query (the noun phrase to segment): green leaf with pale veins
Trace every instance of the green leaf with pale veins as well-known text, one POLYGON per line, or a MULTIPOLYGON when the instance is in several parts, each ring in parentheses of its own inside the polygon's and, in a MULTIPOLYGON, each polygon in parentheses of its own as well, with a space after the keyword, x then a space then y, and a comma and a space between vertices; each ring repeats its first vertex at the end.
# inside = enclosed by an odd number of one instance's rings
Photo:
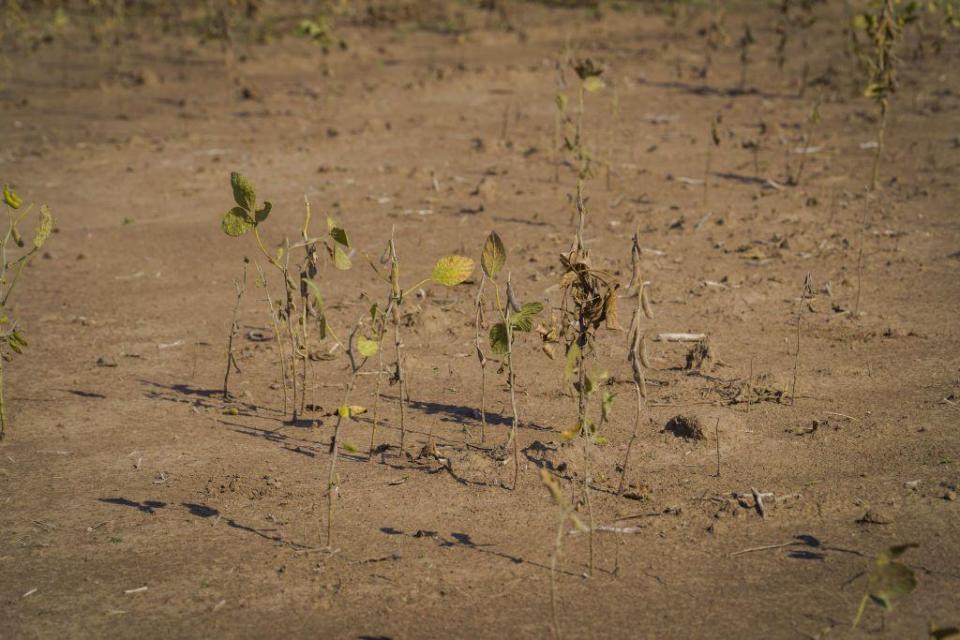
POLYGON ((255 227, 256 223, 249 215, 245 209, 241 207, 235 207, 226 213, 222 220, 221 225, 223 231, 228 235, 232 237, 237 237, 241 236, 255 227))
POLYGON ((440 259, 436 264, 431 275, 431 279, 438 284, 449 287, 458 285, 467 280, 472 274, 474 267, 474 261, 467 257, 456 255, 452 255, 440 259))
POLYGON ((232 172, 230 177, 233 194, 236 204, 250 212, 255 211, 256 197, 255 190, 250 180, 236 172, 232 172))
POLYGON ((492 351, 497 354, 502 355, 506 355, 509 351, 509 343, 506 326, 503 322, 492 325, 489 331, 489 340, 492 351))
POLYGON ((502 269, 505 264, 506 258, 506 251, 501 239, 496 232, 491 232, 486 240, 481 257, 481 265, 486 275, 491 279, 495 279, 497 275, 502 269))
POLYGON ((512 328, 519 331, 528 332, 532 330, 532 323, 533 317, 540 313, 543 309, 543 305, 539 303, 527 303, 521 306, 520 312, 513 312, 509 313, 508 318, 512 328))

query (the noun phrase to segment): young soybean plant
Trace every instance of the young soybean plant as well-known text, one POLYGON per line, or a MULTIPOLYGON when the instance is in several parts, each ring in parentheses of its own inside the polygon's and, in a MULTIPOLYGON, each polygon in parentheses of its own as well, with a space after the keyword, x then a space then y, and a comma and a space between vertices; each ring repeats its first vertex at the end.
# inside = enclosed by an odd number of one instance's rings
POLYGON ((23 201, 10 186, 4 185, 1 198, 8 209, 7 226, 6 231, 0 240, 0 441, 5 437, 6 427, 6 408, 3 395, 3 361, 12 359, 13 354, 21 355, 27 343, 20 329, 19 323, 8 316, 7 309, 10 297, 17 285, 24 270, 49 238, 54 226, 54 218, 45 204, 40 206, 33 238, 28 246, 17 227, 29 216, 33 208, 33 203, 23 209, 23 201), (23 249, 18 256, 12 255, 17 249, 23 249))
MULTIPOLYGON (((250 181, 238 173, 231 173, 231 184, 236 205, 225 214, 221 223, 222 230, 230 237, 239 237, 252 231, 258 248, 268 263, 278 271, 284 284, 284 294, 275 312, 271 301, 271 319, 275 325, 285 328, 290 347, 293 417, 295 423, 306 407, 305 399, 308 361, 308 328, 311 317, 316 321, 319 339, 324 339, 330 333, 319 288, 312 279, 317 275, 320 258, 318 246, 322 243, 336 269, 345 270, 351 267, 349 255, 350 241, 344 229, 330 217, 327 221, 328 237, 312 237, 309 232, 311 214, 309 202, 305 200, 305 215, 301 233, 302 241, 292 247, 287 239, 273 256, 265 248, 258 228, 268 217, 273 205, 268 200, 258 209, 255 189, 250 181), (290 264, 291 249, 303 248, 305 252, 304 260, 294 269, 290 264), (300 361, 300 394, 298 400, 297 365, 300 361)), ((258 285, 267 286, 260 270, 258 285)), ((281 367, 284 360, 281 346, 281 367)), ((282 337, 277 334, 278 345, 282 337)))
POLYGON ((865 31, 872 49, 862 57, 869 76, 864 95, 873 99, 877 104, 879 113, 878 138, 874 158, 870 187, 871 191, 876 191, 879 179, 879 167, 884 148, 890 102, 890 98, 897 88, 896 69, 898 61, 894 51, 902 38, 905 26, 917 19, 917 3, 898 0, 874 0, 875 12, 862 14, 854 20, 853 28, 865 31))
POLYGON ((552 632, 554 640, 560 640, 561 634, 558 609, 556 577, 557 564, 562 552, 562 545, 567 521, 571 522, 578 531, 585 532, 589 530, 580 519, 576 513, 574 508, 557 481, 546 468, 540 468, 541 481, 549 493, 558 510, 558 526, 553 551, 551 555, 550 596, 552 619, 552 632))
MULTIPOLYGON (((334 432, 330 444, 330 459, 327 489, 327 547, 333 549, 334 500, 339 494, 339 478, 335 472, 341 445, 341 429, 344 424, 357 415, 366 412, 365 408, 349 404, 350 396, 354 389, 361 370, 369 358, 377 354, 379 350, 379 343, 376 337, 372 338, 362 334, 363 324, 362 319, 355 324, 344 350, 350 366, 350 377, 344 388, 342 399, 337 411, 337 419, 334 432)), ((355 446, 343 442, 343 448, 349 451, 356 451, 355 446)), ((376 323, 376 311, 372 310, 372 315, 376 323)))
POLYGON ((894 595, 910 593, 916 588, 917 582, 913 570, 896 559, 910 549, 919 545, 911 543, 891 547, 877 557, 867 579, 867 586, 866 591, 861 600, 851 626, 857 627, 869 601, 879 606, 884 612, 892 610, 891 599, 894 595))
POLYGON ((521 305, 516 299, 508 273, 505 286, 505 295, 501 295, 501 287, 497 279, 505 264, 507 255, 500 237, 492 231, 485 244, 481 259, 481 263, 484 273, 490 280, 494 290, 496 307, 501 321, 491 327, 489 333, 490 346, 493 353, 502 356, 502 370, 506 373, 512 411, 511 432, 506 446, 513 445, 514 472, 512 488, 517 489, 519 474, 519 457, 518 430, 519 416, 516 395, 516 357, 514 351, 515 332, 531 332, 534 318, 543 310, 543 305, 535 302, 521 305))
MULTIPOLYGON (((430 276, 421 280, 409 288, 402 288, 400 280, 400 262, 396 247, 395 238, 390 237, 385 254, 390 261, 390 272, 386 279, 390 288, 387 305, 384 314, 389 316, 394 328, 394 344, 396 360, 393 375, 390 382, 399 385, 398 403, 400 412, 400 422, 401 430, 399 447, 401 456, 405 450, 405 441, 406 431, 405 414, 407 397, 406 380, 404 373, 400 328, 402 323, 402 306, 408 296, 430 282, 447 287, 452 287, 462 284, 470 278, 474 269, 474 261, 468 257, 453 255, 439 259, 435 265, 430 276)), ((433 450, 433 426, 431 422, 428 447, 433 450)))

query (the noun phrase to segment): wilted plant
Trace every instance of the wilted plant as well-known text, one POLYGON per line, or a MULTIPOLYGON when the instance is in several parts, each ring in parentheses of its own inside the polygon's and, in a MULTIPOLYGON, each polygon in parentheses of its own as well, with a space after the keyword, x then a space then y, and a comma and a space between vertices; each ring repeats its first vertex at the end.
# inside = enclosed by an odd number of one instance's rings
MULTIPOLYGON (((405 449, 406 426, 405 417, 407 397, 406 379, 404 373, 400 328, 402 323, 402 310, 403 304, 408 296, 430 282, 448 287, 456 286, 468 280, 473 273, 474 263, 472 259, 458 255, 452 255, 439 259, 435 265, 430 276, 421 280, 409 288, 402 288, 400 280, 400 262, 396 247, 395 239, 391 236, 384 253, 385 261, 389 261, 390 266, 389 275, 384 278, 389 285, 388 302, 383 312, 385 317, 389 317, 393 325, 395 356, 394 372, 390 380, 391 384, 399 384, 398 403, 400 415, 400 440, 399 447, 401 455, 405 449)), ((431 422, 428 447, 433 448, 433 426, 431 422)), ((371 266, 380 274, 371 260, 371 266)), ((378 397, 379 395, 379 372, 378 375, 378 397)))
POLYGON ((891 598, 896 595, 909 593, 915 589, 917 584, 916 578, 912 569, 896 560, 911 548, 919 546, 913 543, 894 546, 878 555, 868 576, 867 580, 866 591, 861 600, 852 623, 853 628, 859 624, 868 602, 872 602, 878 606, 885 612, 892 609, 891 598))
POLYGON ((577 514, 573 505, 565 494, 557 481, 547 469, 541 467, 540 472, 541 481, 549 493, 558 510, 558 518, 557 531, 553 551, 551 555, 551 581, 550 596, 552 620, 552 632, 555 640, 559 640, 561 636, 557 597, 556 572, 559 559, 562 553, 562 545, 567 522, 570 521, 578 531, 585 532, 590 529, 582 522, 577 514))
POLYGON ((0 440, 4 439, 6 428, 6 407, 3 395, 3 363, 22 353, 27 344, 18 322, 8 316, 7 310, 10 297, 17 285, 24 270, 46 242, 53 230, 54 218, 46 205, 40 205, 34 237, 28 246, 17 227, 31 214, 33 203, 23 208, 23 199, 8 185, 4 185, 1 198, 8 209, 6 231, 0 240, 0 440), (11 255, 21 249, 18 255, 11 255))
POLYGON ((508 272, 506 281, 504 295, 501 295, 501 287, 497 279, 505 264, 507 256, 505 248, 500 238, 495 232, 491 232, 485 244, 481 258, 481 263, 485 276, 489 278, 493 288, 496 308, 500 316, 500 322, 490 327, 489 340, 492 352, 503 357, 500 370, 506 374, 512 410, 511 431, 507 446, 513 444, 514 474, 512 488, 516 489, 519 475, 519 457, 518 430, 519 417, 516 396, 516 356, 514 352, 514 340, 516 332, 530 332, 533 327, 533 320, 543 309, 543 305, 537 302, 521 304, 517 301, 508 272))
POLYGON ((640 267, 641 248, 639 242, 639 231, 633 237, 631 253, 632 275, 628 289, 636 298, 637 303, 634 311, 628 336, 628 347, 627 360, 630 365, 636 396, 636 410, 634 426, 621 469, 621 474, 617 492, 621 496, 626 488, 627 471, 633 446, 638 436, 644 402, 647 396, 644 368, 650 367, 645 341, 645 334, 641 326, 642 319, 654 319, 640 267))

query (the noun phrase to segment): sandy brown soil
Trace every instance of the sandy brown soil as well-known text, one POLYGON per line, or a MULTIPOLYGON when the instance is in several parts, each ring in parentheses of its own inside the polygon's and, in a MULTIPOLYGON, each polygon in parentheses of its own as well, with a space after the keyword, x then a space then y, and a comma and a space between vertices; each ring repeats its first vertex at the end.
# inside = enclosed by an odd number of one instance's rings
MULTIPOLYGON (((119 76, 94 46, 55 44, 22 61, 0 94, 3 142, 0 176, 31 200, 48 202, 59 221, 47 255, 33 264, 15 307, 31 341, 29 353, 6 366, 11 433, 0 447, 0 637, 546 637, 549 633, 549 565, 557 514, 538 478, 537 466, 569 463, 564 478, 579 477, 579 450, 558 443, 576 410, 561 381, 563 367, 526 339, 519 352, 522 464, 519 490, 507 490, 512 469, 463 444, 465 427, 476 444, 479 371, 473 355, 472 287, 430 291, 416 305, 406 337, 412 454, 433 426, 452 464, 392 457, 367 463, 368 419, 347 427, 361 454, 343 459, 335 555, 321 551, 328 444, 346 364, 340 360, 315 365, 313 427, 283 422, 274 343, 243 342, 233 388, 243 401, 239 415, 226 415, 219 394, 235 277, 254 244, 222 235, 218 218, 230 206, 229 171, 245 172, 275 208, 264 235, 271 246, 296 233, 305 192, 320 211, 338 214, 362 250, 378 255, 394 224, 407 278, 427 272, 437 257, 460 250, 476 258, 490 229, 504 237, 519 297, 556 304, 560 252, 571 244, 569 167, 553 182, 554 59, 566 43, 607 65, 608 90, 588 99, 587 136, 614 165, 608 190, 603 169, 590 183, 587 240, 596 261, 628 278, 631 231, 639 225, 656 316, 650 330, 708 333, 715 358, 699 373, 683 371, 687 347, 652 343, 651 400, 631 466, 639 502, 610 493, 634 422, 624 333, 602 332, 597 361, 615 376, 618 401, 597 466, 596 523, 640 527, 638 534, 597 534, 597 571, 588 579, 586 537, 568 536, 558 579, 563 633, 569 637, 772 638, 924 638, 928 624, 960 624, 960 436, 957 431, 960 388, 960 224, 957 217, 960 116, 957 38, 948 40, 941 57, 906 57, 878 196, 865 198, 876 126, 873 105, 860 96, 844 46, 840 8, 829 2, 804 49, 795 41, 783 72, 774 61, 773 11, 734 9, 728 19, 734 34, 749 20, 758 40, 745 94, 734 91, 740 71, 735 49, 722 50, 705 80, 693 73, 702 60, 701 18, 675 29, 656 14, 609 12, 599 21, 579 12, 519 4, 513 17, 524 33, 477 29, 459 37, 390 27, 343 29, 351 49, 329 55, 293 37, 249 48, 232 81, 215 47, 164 37, 129 42, 119 76), (918 543, 903 559, 916 571, 919 586, 884 617, 871 607, 858 630, 849 629, 873 557, 891 544, 918 543), (782 188, 785 155, 798 144, 817 86, 796 96, 804 59, 824 90, 823 120, 800 187, 782 188), (758 385, 789 395, 794 363, 797 301, 807 272, 819 293, 805 313, 796 404, 775 396, 750 408, 728 401, 753 366, 758 385), (714 153, 708 206, 702 203, 702 179, 709 117, 722 113, 722 143, 714 153), (707 427, 705 441, 678 439, 663 426, 677 414, 697 416, 707 427), (743 140, 759 137, 764 124, 759 180, 743 140), (762 518, 749 497, 751 487, 771 494, 762 518), (716 478, 715 419, 719 417, 722 475, 716 478), (618 121, 609 116, 614 86, 621 107, 618 121), (790 546, 733 555, 743 549, 791 542, 790 546), (861 318, 851 317, 861 279, 861 318)), ((320 275, 337 326, 346 326, 385 290, 360 259, 354 270, 320 275)), ((506 440, 511 408, 500 377, 488 390, 493 444, 506 440)), ((269 324, 259 291, 241 304, 243 334, 269 324)), ((387 387, 382 437, 397 439, 396 387, 387 387)), ((370 405, 373 381, 367 378, 355 398, 370 405)))

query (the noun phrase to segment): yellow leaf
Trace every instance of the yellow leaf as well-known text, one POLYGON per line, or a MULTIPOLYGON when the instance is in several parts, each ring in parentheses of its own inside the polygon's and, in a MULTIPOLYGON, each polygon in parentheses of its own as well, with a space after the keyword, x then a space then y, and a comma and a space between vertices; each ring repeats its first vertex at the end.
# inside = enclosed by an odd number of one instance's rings
POLYGON ((436 263, 431 276, 432 280, 437 283, 447 287, 455 286, 462 283, 470 277, 474 268, 474 261, 467 257, 457 255, 453 255, 442 258, 436 263))

